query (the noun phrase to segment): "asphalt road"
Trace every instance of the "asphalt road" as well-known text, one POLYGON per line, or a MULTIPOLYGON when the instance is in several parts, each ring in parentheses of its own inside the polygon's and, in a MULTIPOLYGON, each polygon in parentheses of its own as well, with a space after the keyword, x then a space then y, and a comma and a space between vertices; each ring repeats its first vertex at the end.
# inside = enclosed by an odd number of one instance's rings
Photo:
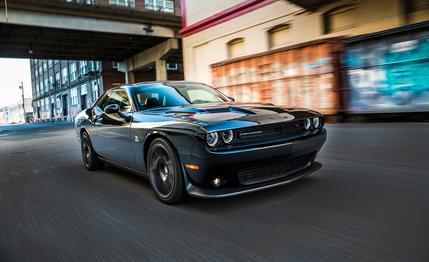
POLYGON ((324 166, 312 176, 283 187, 233 198, 218 200, 193 199, 179 206, 167 206, 157 201, 146 180, 112 167, 96 172, 86 172, 81 162, 79 147, 71 127, 67 126, 34 125, 29 128, 15 127, 0 127, 0 261, 258 261, 424 261, 429 262, 429 123, 401 124, 352 124, 330 125, 328 129, 329 138, 319 157, 324 166))

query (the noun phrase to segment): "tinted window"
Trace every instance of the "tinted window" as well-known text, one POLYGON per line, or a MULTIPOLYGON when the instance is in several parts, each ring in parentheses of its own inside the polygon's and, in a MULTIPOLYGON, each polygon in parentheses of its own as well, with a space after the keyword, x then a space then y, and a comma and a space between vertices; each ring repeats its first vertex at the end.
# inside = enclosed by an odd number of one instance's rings
POLYGON ((107 93, 105 94, 99 99, 95 105, 95 107, 99 109, 104 110, 104 108, 107 102, 108 98, 108 94, 107 93))
POLYGON ((140 110, 157 107, 179 106, 183 105, 203 103, 216 103, 228 101, 224 96, 214 89, 206 85, 195 83, 173 83, 166 85, 162 84, 141 86, 134 89, 134 92, 138 106, 140 110))
POLYGON ((108 94, 108 98, 107 103, 103 106, 105 107, 112 104, 118 104, 121 112, 130 112, 131 110, 131 106, 129 98, 125 90, 116 90, 108 94))

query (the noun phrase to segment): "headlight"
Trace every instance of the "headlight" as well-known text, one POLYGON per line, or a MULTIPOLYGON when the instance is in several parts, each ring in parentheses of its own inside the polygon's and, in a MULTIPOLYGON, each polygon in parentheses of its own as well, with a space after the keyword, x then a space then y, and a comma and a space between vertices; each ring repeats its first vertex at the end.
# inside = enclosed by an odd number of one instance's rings
POLYGON ((215 146, 218 142, 219 140, 219 136, 217 132, 211 132, 207 134, 206 139, 207 145, 211 147, 215 146))
POLYGON ((307 131, 310 127, 311 125, 311 120, 309 119, 305 119, 304 122, 304 127, 307 131))
POLYGON ((222 138, 223 142, 225 142, 227 144, 231 143, 234 137, 233 131, 231 130, 227 130, 222 132, 222 138))
POLYGON ((320 118, 318 117, 314 118, 312 120, 314 128, 316 128, 316 129, 320 127, 320 118))

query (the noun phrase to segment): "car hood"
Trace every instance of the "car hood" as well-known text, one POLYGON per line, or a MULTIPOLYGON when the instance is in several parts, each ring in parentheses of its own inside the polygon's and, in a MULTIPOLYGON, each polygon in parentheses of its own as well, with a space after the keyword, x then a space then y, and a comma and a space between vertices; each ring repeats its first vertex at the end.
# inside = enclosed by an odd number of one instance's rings
POLYGON ((287 108, 271 105, 273 104, 247 103, 224 103, 220 104, 197 104, 180 106, 156 108, 136 113, 135 117, 139 118, 150 115, 151 117, 158 116, 160 121, 171 121, 171 119, 175 119, 180 122, 191 122, 199 125, 210 131, 244 127, 277 123, 282 122, 286 122, 307 117, 320 116, 317 112, 301 108, 287 108))

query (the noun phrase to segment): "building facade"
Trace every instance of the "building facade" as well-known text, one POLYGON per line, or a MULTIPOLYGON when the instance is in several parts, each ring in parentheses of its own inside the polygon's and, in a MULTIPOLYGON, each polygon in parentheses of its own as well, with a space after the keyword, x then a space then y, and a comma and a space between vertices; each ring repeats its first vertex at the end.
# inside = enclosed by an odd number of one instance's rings
POLYGON ((124 73, 118 72, 115 63, 110 62, 90 61, 72 61, 50 60, 43 60, 31 59, 30 64, 32 83, 33 102, 32 102, 34 118, 35 121, 72 121, 79 112, 89 107, 105 91, 116 85, 124 84, 125 78, 124 73))
POLYGON ((24 108, 22 99, 20 100, 7 106, 1 107, 0 110, 0 124, 9 124, 28 123, 33 121, 32 116, 33 118, 32 109, 33 111, 32 104, 32 99, 30 98, 26 98, 24 99, 25 103, 25 108, 24 108))
MULTIPOLYGON (((393 70, 388 69, 397 65, 388 62, 400 63, 407 56, 413 64, 406 72, 424 72, 420 68, 428 68, 424 55, 429 38, 429 3, 425 0, 393 0, 388 2, 381 0, 353 0, 325 1, 316 8, 308 10, 284 0, 216 0, 210 1, 182 0, 183 44, 185 79, 204 82, 211 84, 239 100, 274 103, 279 105, 312 107, 328 114, 359 108, 362 103, 344 102, 343 95, 349 96, 344 100, 366 97, 373 98, 368 104, 378 102, 380 111, 393 108, 397 111, 416 109, 415 106, 401 106, 418 94, 423 102, 422 108, 429 110, 429 86, 412 82, 410 76, 407 83, 395 83, 388 78, 394 75, 391 71, 405 75, 403 66, 393 70), (369 35, 380 40, 371 40, 369 53, 377 62, 374 68, 368 68, 369 64, 364 64, 371 59, 365 51, 366 42, 357 43, 361 37, 369 35), (358 92, 347 92, 356 81, 378 83, 379 90, 368 90, 369 84, 359 85, 358 92), (412 88, 418 86, 419 92, 402 91, 405 86, 412 88), (350 62, 360 58, 361 63, 352 67, 350 62), (396 36, 386 41, 385 35, 396 33, 396 36), (406 51, 411 54, 419 53, 418 62, 414 62, 417 55, 406 55, 406 51), (395 93, 398 98, 390 98, 395 93), (396 87, 400 92, 393 92, 396 87)), ((419 76, 421 80, 426 78, 419 76)))

